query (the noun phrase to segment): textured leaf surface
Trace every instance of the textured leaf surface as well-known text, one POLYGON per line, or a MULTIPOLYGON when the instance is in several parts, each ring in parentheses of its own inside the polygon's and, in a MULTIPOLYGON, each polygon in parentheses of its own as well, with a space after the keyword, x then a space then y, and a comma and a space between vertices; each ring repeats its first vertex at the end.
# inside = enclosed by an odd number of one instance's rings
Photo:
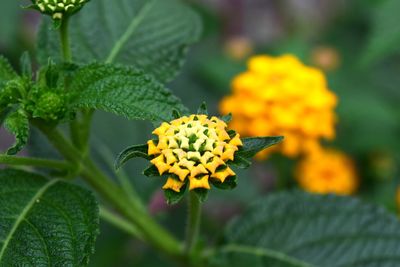
POLYGON ((364 203, 357 199, 332 196, 319 196, 298 192, 274 194, 256 202, 246 213, 229 225, 225 234, 227 241, 232 244, 224 248, 218 266, 248 266, 259 267, 269 266, 280 267, 307 266, 340 267, 373 267, 400 266, 400 223, 397 218, 384 210, 364 203))
MULTIPOLYGON (((186 53, 187 47, 198 39, 201 31, 200 19, 191 9, 177 0, 113 0, 111 5, 109 0, 96 0, 89 3, 72 19, 70 28, 72 49, 75 61, 84 63, 94 61, 121 63, 141 68, 147 73, 153 74, 158 80, 163 82, 171 80, 176 74, 182 65, 186 53)), ((51 22, 47 21, 41 28, 39 50, 42 63, 46 62, 48 57, 60 60, 57 32, 51 29, 51 22)))
POLYGON ((27 116, 24 111, 20 110, 19 110, 10 114, 5 120, 5 127, 9 132, 15 136, 15 143, 12 147, 8 149, 7 154, 12 155, 17 154, 26 144, 28 140, 29 132, 29 121, 27 116))
POLYGON ((378 7, 372 21, 372 31, 365 50, 363 59, 364 63, 373 63, 395 52, 400 52, 400 28, 399 19, 400 1, 396 0, 385 0, 387 1, 382 1, 381 6, 378 7))
POLYGON ((178 109, 185 113, 187 112, 185 107, 181 104, 180 100, 171 94, 171 92, 153 78, 146 75, 142 72, 128 67, 119 67, 108 64, 92 64, 82 68, 77 72, 71 85, 76 95, 71 103, 73 107, 101 109, 105 111, 114 113, 118 115, 122 115, 130 119, 139 119, 157 121, 167 120, 171 119, 173 109, 178 109))
POLYGON ((95 238, 98 233, 98 213, 96 201, 92 195, 84 189, 56 180, 50 180, 38 175, 16 170, 0 170, 0 266, 84 266, 88 264, 89 256, 93 253, 95 238))
POLYGON ((251 158, 259 152, 265 149, 282 141, 283 137, 280 136, 276 137, 264 137, 246 138, 242 138, 243 146, 235 155, 236 156, 237 155, 241 157, 246 159, 251 158))
POLYGON ((123 150, 118 156, 115 162, 115 169, 117 170, 121 168, 127 161, 133 158, 141 157, 142 158, 149 159, 148 151, 148 147, 147 143, 142 145, 137 145, 131 146, 123 150))
POLYGON ((11 66, 7 59, 2 56, 0 56, 0 91, 1 89, 2 84, 9 80, 11 80, 17 77, 17 75, 16 73, 11 66))

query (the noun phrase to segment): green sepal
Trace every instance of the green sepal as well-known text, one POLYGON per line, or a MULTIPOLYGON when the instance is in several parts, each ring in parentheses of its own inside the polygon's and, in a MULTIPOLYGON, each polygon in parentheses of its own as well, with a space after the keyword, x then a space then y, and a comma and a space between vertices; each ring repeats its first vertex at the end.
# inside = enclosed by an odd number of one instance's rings
POLYGON ((198 109, 197 114, 206 115, 208 115, 208 111, 207 107, 206 102, 202 102, 202 103, 198 109))
POLYGON ((20 59, 20 64, 22 76, 29 78, 29 80, 32 79, 32 65, 31 58, 29 52, 25 51, 22 55, 20 59))
POLYGON ((196 195, 201 203, 203 203, 207 200, 208 196, 209 190, 204 188, 196 188, 192 190, 196 195))
POLYGON ((58 84, 60 74, 60 70, 54 63, 50 58, 47 65, 48 66, 44 69, 43 73, 45 81, 46 86, 49 88, 56 88, 58 84))
POLYGON ((231 139, 234 138, 237 134, 238 133, 234 130, 228 130, 227 132, 229 136, 231 139))
POLYGON ((226 178, 224 182, 222 184, 219 180, 215 179, 210 179, 210 181, 212 184, 214 186, 220 189, 225 190, 231 190, 235 188, 236 188, 237 184, 237 177, 235 174, 234 176, 230 176, 226 178))
POLYGON ((179 119, 181 117, 181 113, 178 111, 179 110, 173 109, 172 113, 172 117, 175 119, 179 119))
POLYGON ((146 144, 140 144, 142 145, 137 145, 131 146, 127 148, 120 153, 116 159, 114 166, 116 170, 118 170, 129 160, 133 158, 137 158, 138 157, 150 160, 150 157, 147 152, 148 152, 148 145, 146 144))
POLYGON ((246 158, 243 157, 238 155, 235 155, 233 161, 229 161, 227 164, 230 166, 235 167, 241 169, 246 169, 250 167, 251 165, 251 161, 246 158))
POLYGON ((238 156, 247 159, 249 159, 253 157, 259 152, 273 145, 277 144, 282 141, 284 137, 282 136, 279 136, 275 137, 261 137, 245 138, 241 139, 243 143, 243 145, 235 154, 235 158, 238 156))
POLYGON ((9 132, 15 136, 15 143, 12 147, 8 149, 7 154, 10 155, 14 155, 18 153, 26 144, 28 140, 29 132, 29 122, 28 118, 26 114, 23 110, 17 110, 9 115, 5 120, 5 127, 9 132))
POLYGON ((146 168, 143 172, 143 176, 144 175, 148 177, 159 177, 161 176, 156 166, 152 164, 150 166, 146 168))
POLYGON ((178 203, 184 196, 186 191, 187 185, 187 183, 186 183, 181 187, 180 192, 177 192, 173 190, 169 189, 163 189, 164 193, 167 203, 167 204, 172 205, 178 203))
POLYGON ((230 123, 232 119, 232 113, 230 113, 226 115, 220 117, 220 119, 226 123, 230 123))

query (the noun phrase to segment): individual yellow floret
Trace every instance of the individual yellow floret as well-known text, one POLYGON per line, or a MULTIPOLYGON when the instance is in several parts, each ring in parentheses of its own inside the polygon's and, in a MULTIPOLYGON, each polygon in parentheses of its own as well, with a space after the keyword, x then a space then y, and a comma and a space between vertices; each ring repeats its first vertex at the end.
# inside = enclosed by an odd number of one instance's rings
POLYGON ((172 178, 168 178, 167 181, 162 188, 165 189, 170 189, 176 192, 180 192, 181 189, 184 184, 185 183, 176 180, 172 178))

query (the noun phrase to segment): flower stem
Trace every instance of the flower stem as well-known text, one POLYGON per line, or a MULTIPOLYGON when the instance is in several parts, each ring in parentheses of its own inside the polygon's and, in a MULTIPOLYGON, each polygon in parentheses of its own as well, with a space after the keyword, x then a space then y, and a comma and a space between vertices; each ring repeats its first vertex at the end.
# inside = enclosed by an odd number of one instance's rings
POLYGON ((116 227, 120 229, 133 236, 134 236, 143 241, 143 237, 140 231, 130 223, 130 222, 119 216, 110 211, 106 208, 102 206, 100 206, 100 216, 103 220, 116 227))
POLYGON ((65 16, 62 21, 61 23, 60 30, 60 36, 62 51, 63 58, 65 62, 70 63, 72 60, 72 56, 69 41, 69 36, 68 32, 69 20, 68 16, 65 16))
POLYGON ((199 233, 201 214, 201 204, 197 196, 194 192, 190 192, 188 204, 188 215, 186 233, 186 237, 184 250, 186 254, 190 256, 196 244, 199 233))
POLYGON ((82 178, 101 194, 102 197, 110 203, 135 227, 142 232, 144 239, 156 248, 176 259, 181 258, 181 247, 179 242, 155 221, 150 216, 150 215, 137 205, 137 203, 132 202, 122 189, 109 179, 95 164, 90 158, 85 156, 68 141, 56 129, 47 127, 46 125, 39 123, 35 123, 38 127, 61 154, 66 158, 80 165, 79 173, 82 178))
POLYGON ((16 166, 23 166, 42 167, 51 169, 62 170, 68 170, 73 168, 73 165, 68 163, 64 161, 52 160, 38 158, 24 157, 19 157, 4 155, 0 155, 0 164, 4 164, 16 166))

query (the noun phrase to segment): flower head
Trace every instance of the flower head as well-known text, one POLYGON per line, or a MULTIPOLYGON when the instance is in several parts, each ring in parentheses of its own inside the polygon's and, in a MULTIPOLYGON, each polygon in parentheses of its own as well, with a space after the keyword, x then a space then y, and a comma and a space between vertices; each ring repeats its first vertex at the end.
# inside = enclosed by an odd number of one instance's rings
POLYGON ((210 183, 219 184, 223 184, 227 180, 235 176, 235 174, 227 163, 234 160, 235 154, 243 144, 238 134, 230 135, 226 129, 227 125, 224 121, 216 117, 209 118, 207 115, 192 115, 179 118, 168 123, 164 122, 160 126, 152 132, 158 137, 157 141, 152 140, 148 141, 148 155, 152 158, 151 162, 157 169, 160 175, 167 175, 167 180, 162 189, 178 192, 188 183, 190 191, 198 188, 205 189, 210 189, 210 183))
POLYGON ((36 9, 42 13, 45 14, 49 15, 55 20, 60 20, 66 15, 71 15, 75 13, 81 9, 89 0, 32 0, 33 6, 32 4, 32 8, 36 9))
POLYGON ((235 129, 243 136, 268 136, 281 135, 285 136, 285 142, 275 148, 288 157, 315 151, 319 146, 319 138, 331 139, 335 136, 334 126, 336 119, 334 109, 337 103, 337 98, 328 88, 324 74, 315 68, 305 66, 295 57, 291 55, 285 55, 276 58, 268 56, 258 56, 251 58, 248 64, 248 70, 234 78, 232 85, 233 91, 231 95, 224 98, 220 104, 221 113, 232 112, 234 118, 230 126, 235 129))
POLYGON ((314 193, 325 194, 332 193, 342 195, 349 195, 355 192, 358 186, 358 180, 354 164, 352 160, 348 156, 341 152, 333 150, 321 150, 320 152, 304 159, 299 163, 296 169, 296 177, 300 186, 307 191, 314 193))

